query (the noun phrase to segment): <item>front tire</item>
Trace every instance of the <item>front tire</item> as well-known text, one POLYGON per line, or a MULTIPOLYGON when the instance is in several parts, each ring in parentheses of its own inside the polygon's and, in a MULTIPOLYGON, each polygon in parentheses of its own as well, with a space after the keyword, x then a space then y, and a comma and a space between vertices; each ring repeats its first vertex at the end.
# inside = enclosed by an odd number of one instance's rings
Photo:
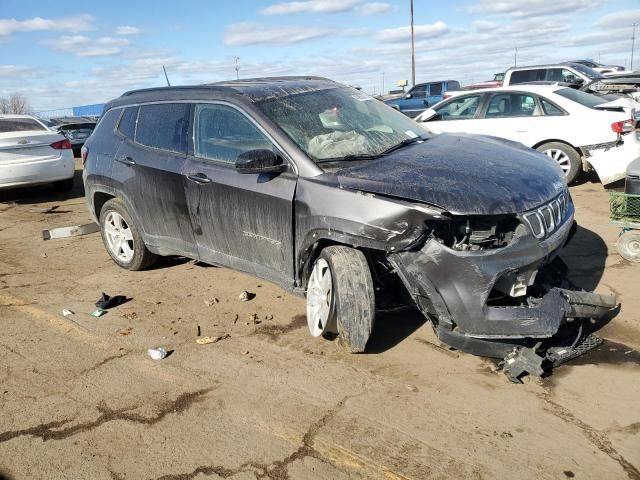
POLYGON ((123 201, 117 197, 106 202, 103 206, 100 213, 100 223, 102 239, 107 251, 116 264, 125 269, 135 271, 144 269, 156 261, 157 256, 148 250, 123 201))
POLYGON ((363 352, 372 333, 375 316, 375 294, 370 269, 363 253, 352 248, 341 246, 332 246, 323 249, 313 267, 307 286, 307 317, 310 333, 315 337, 338 333, 340 343, 352 353, 363 352))
POLYGON ((617 244, 617 249, 620 255, 625 259, 632 262, 640 262, 640 231, 634 230, 627 230, 620 235, 617 244))
POLYGON ((570 184, 576 180, 581 171, 581 161, 579 153, 574 148, 567 144, 559 142, 548 142, 537 147, 536 150, 547 155, 547 156, 558 164, 562 170, 568 184, 570 184))

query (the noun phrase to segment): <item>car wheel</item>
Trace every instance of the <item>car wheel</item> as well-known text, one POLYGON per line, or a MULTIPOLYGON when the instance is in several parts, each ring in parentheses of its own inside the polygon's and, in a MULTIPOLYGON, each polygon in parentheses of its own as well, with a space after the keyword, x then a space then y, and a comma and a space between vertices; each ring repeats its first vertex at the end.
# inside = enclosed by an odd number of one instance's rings
POLYGON ((121 199, 115 198, 106 202, 103 206, 100 213, 100 223, 102 239, 106 249, 113 260, 121 267, 130 270, 140 270, 150 265, 158 258, 147 249, 137 228, 133 222, 125 204, 121 199))
POLYGON ((567 182, 569 184, 575 181, 581 170, 581 163, 580 156, 576 150, 569 145, 559 142, 549 142, 537 147, 536 150, 546 154, 551 159, 558 163, 563 172, 567 182))
POLYGON ((53 183, 54 188, 58 191, 69 191, 73 189, 74 184, 74 180, 72 177, 71 179, 61 180, 63 181, 58 181, 53 183))
POLYGON ((640 262, 640 232, 635 230, 629 230, 622 233, 619 238, 617 244, 617 249, 619 253, 624 259, 634 262, 640 262))
POLYGON ((314 337, 335 335, 337 333, 341 344, 352 353, 363 352, 372 333, 375 316, 375 298, 370 269, 362 252, 351 248, 340 246, 324 248, 315 262, 307 286, 307 319, 310 332, 314 337))

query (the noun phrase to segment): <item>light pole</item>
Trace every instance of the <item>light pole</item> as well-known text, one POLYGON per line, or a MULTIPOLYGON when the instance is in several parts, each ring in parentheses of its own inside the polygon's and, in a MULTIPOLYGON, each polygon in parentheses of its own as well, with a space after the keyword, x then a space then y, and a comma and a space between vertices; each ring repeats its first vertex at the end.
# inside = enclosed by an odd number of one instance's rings
POLYGON ((517 57, 518 49, 519 48, 515 47, 514 56, 514 67, 517 67, 517 57))
POLYGON ((413 0, 410 0, 410 5, 411 27, 411 39, 412 61, 412 86, 415 86, 416 81, 415 74, 415 53, 414 30, 414 4, 413 0))
POLYGON ((238 56, 234 57, 235 65, 236 77, 238 81, 239 78, 239 70, 240 68, 239 63, 240 57, 236 57, 238 56))
POLYGON ((386 73, 382 72, 382 89, 381 94, 385 94, 385 74, 386 73))
POLYGON ((632 37, 631 59, 630 66, 630 70, 633 70, 634 55, 635 41, 635 35, 636 27, 638 26, 638 22, 635 22, 631 25, 633 26, 632 37))

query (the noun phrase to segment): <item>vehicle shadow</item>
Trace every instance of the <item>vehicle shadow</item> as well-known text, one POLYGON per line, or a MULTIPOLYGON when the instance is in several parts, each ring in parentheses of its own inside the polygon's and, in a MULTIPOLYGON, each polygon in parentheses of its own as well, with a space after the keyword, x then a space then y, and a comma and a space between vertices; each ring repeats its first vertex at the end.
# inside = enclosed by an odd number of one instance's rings
POLYGON ((605 264, 608 254, 608 249, 607 245, 601 237, 596 233, 579 225, 574 236, 567 246, 561 251, 561 256, 569 268, 568 275, 568 279, 579 287, 592 292, 598 285, 603 275, 605 268, 605 264))
POLYGON ((367 344, 365 354, 377 354, 382 353, 394 347, 406 339, 422 326, 426 321, 425 317, 414 307, 404 307, 386 311, 380 311, 376 312, 375 325, 371 336, 367 344))
POLYGON ((73 188, 67 191, 59 191, 51 184, 47 184, 4 190, 0 190, 0 203, 35 204, 46 203, 81 198, 85 196, 81 170, 75 169, 73 188))

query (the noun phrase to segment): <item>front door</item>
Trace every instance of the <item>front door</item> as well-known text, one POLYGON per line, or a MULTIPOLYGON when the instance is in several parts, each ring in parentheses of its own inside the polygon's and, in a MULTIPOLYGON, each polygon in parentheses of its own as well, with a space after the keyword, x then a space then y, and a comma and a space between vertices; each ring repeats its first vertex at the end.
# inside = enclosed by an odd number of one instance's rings
POLYGON ((297 177, 290 163, 289 170, 279 174, 242 174, 235 169, 235 162, 239 154, 253 149, 270 149, 278 154, 283 155, 262 130, 246 115, 234 107, 224 104, 197 104, 194 110, 192 151, 188 155, 184 172, 187 198, 200 258, 207 263, 220 264, 286 285, 293 285, 293 200, 297 181, 297 177))

